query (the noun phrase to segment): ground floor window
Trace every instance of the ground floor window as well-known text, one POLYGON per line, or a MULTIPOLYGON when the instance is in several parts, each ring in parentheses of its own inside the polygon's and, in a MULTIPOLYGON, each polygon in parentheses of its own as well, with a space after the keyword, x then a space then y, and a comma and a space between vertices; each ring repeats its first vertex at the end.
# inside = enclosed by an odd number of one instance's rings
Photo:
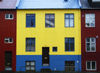
POLYGON ((26 61, 26 71, 35 71, 35 61, 26 61))
POLYGON ((68 72, 75 71, 75 61, 65 61, 65 71, 68 72))
POLYGON ((96 70, 96 61, 87 61, 86 64, 86 70, 96 70))

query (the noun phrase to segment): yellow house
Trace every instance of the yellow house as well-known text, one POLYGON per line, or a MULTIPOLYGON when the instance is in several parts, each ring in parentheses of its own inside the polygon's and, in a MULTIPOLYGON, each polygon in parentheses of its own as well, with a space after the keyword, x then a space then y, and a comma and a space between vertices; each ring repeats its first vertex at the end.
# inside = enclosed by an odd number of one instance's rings
POLYGON ((29 70, 36 71, 46 70, 57 71, 81 71, 81 20, 80 22, 81 17, 81 13, 78 5, 77 0, 71 2, 71 0, 67 1, 68 0, 64 0, 64 2, 62 2, 59 0, 57 4, 56 3, 57 0, 53 1, 54 0, 49 1, 49 0, 47 4, 44 3, 42 6, 41 2, 42 3, 46 0, 43 0, 43 2, 40 0, 37 3, 36 0, 30 0, 30 2, 27 2, 27 0, 23 0, 18 6, 17 15, 17 38, 16 63, 16 70, 19 71, 31 71, 29 70), (71 7, 72 4, 76 6, 76 8, 71 7), (49 5, 51 3, 52 1, 52 4, 50 8, 49 5), (66 7, 69 3, 69 7, 70 8, 66 7), (31 6, 32 4, 30 3, 33 3, 33 6, 31 6), (40 4, 40 6, 37 5, 40 4), (61 6, 58 5, 60 4, 61 6), (64 5, 66 6, 63 6, 64 5))

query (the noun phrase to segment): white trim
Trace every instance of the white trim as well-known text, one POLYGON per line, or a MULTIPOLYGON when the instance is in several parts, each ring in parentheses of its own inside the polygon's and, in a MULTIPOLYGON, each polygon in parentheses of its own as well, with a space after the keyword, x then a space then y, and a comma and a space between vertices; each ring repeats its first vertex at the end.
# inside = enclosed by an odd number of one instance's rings
POLYGON ((13 38, 11 38, 12 40, 12 42, 10 42, 10 38, 4 38, 4 43, 13 43, 13 38), (5 40, 8 40, 8 42, 5 42, 5 40))
POLYGON ((9 20, 13 20, 14 19, 14 15, 12 14, 5 14, 5 19, 9 20), (6 15, 8 15, 8 18, 6 18, 6 15), (12 15, 12 18, 10 18, 10 15, 12 15))
MULTIPOLYGON (((89 25, 91 26, 88 26, 86 24, 86 18, 87 20, 86 15, 90 15, 89 16, 94 14, 95 17, 95 13, 86 13, 85 16, 85 27, 89 28, 94 27, 92 28, 96 27, 96 26, 94 22, 94 26, 89 25)), ((90 18, 89 17, 89 19, 90 19, 90 18)), ((95 18, 94 17, 94 19, 95 19, 95 18)))
POLYGON ((91 52, 96 52, 96 38, 94 37, 89 37, 90 43, 90 50, 88 51, 87 48, 87 37, 85 40, 85 46, 86 52, 91 52), (91 44, 94 43, 95 43, 95 50, 93 51, 91 49, 91 44), (94 38, 95 40, 95 42, 92 42, 91 39, 94 38))
POLYGON ((93 71, 97 70, 97 65, 96 61, 86 61, 86 70, 88 70, 89 72, 89 70, 93 71), (90 62, 90 69, 87 69, 87 62, 90 62), (92 69, 92 62, 95 62, 95 69, 92 69))

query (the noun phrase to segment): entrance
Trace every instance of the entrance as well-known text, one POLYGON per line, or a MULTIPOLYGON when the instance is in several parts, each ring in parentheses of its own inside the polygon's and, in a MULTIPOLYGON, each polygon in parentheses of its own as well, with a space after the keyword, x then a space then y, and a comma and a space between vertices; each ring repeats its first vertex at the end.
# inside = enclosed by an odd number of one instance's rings
POLYGON ((49 47, 43 47, 42 50, 42 65, 45 66, 49 66, 49 47))
POLYGON ((6 53, 5 51, 5 70, 9 71, 12 70, 12 52, 7 51, 6 53))

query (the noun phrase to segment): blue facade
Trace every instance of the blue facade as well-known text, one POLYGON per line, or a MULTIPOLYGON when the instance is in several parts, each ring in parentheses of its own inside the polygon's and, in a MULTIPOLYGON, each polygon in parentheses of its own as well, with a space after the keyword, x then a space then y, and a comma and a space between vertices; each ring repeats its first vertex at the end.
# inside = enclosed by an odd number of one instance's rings
POLYGON ((25 61, 35 61, 35 67, 36 71, 40 71, 42 69, 48 68, 52 70, 53 71, 64 71, 65 69, 65 61, 75 61, 75 71, 81 71, 81 55, 50 55, 49 59, 50 57, 50 65, 48 66, 42 66, 42 56, 40 55, 17 55, 16 58, 16 71, 25 71, 25 61))

